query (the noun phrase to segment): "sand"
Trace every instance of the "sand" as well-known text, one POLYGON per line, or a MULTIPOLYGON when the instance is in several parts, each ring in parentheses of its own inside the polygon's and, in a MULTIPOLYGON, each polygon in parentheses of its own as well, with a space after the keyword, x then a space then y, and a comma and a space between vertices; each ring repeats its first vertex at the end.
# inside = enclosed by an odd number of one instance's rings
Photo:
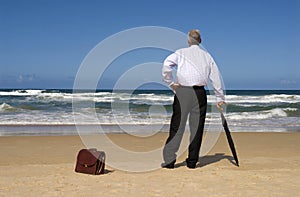
MULTIPOLYGON (((132 173, 106 166, 106 174, 97 176, 75 173, 74 170, 77 152, 85 147, 79 136, 28 136, 0 137, 0 196, 300 196, 300 133, 275 133, 271 132, 259 133, 236 132, 232 134, 235 142, 240 162, 240 167, 235 166, 232 160, 231 153, 224 134, 222 134, 213 149, 205 156, 201 157, 200 163, 196 169, 188 169, 184 164, 185 154, 179 158, 175 169, 158 169, 148 172, 132 173)), ((144 151, 153 147, 162 146, 166 138, 166 133, 155 135, 146 142, 139 143, 138 138, 132 138, 122 134, 109 135, 111 139, 129 149, 140 151, 144 151)), ((124 162, 127 158, 120 157, 120 162, 124 162)))

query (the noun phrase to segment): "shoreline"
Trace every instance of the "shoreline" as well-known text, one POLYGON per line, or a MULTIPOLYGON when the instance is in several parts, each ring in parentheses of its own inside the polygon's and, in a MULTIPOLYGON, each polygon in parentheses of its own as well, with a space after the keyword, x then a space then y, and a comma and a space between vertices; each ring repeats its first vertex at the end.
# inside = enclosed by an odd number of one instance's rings
MULTIPOLYGON (((106 174, 97 176, 87 175, 74 172, 76 157, 79 150, 85 147, 79 136, 0 136, 0 195, 9 196, 32 196, 36 195, 49 196, 77 196, 96 195, 115 196, 119 195, 128 196, 142 195, 147 196, 175 195, 179 196, 184 195, 197 196, 201 195, 216 196, 298 196, 300 192, 300 155, 300 133, 294 132, 233 132, 232 136, 235 143, 240 163, 240 167, 235 166, 232 162, 232 156, 224 132, 220 136, 216 144, 208 154, 200 157, 199 165, 193 170, 186 168, 184 161, 186 157, 186 151, 179 157, 173 170, 157 168, 148 172, 133 173, 113 168, 106 164, 106 174)), ((162 146, 165 142, 168 133, 160 133, 143 141, 138 138, 122 134, 112 134, 108 135, 115 143, 129 150, 140 151, 145 151, 162 146)), ((127 157, 121 155, 117 160, 124 165, 129 165, 127 157)), ((107 159, 111 158, 110 147, 106 147, 107 159)))
MULTIPOLYGON (((59 125, 53 124, 25 124, 13 125, 9 124, 3 125, 0 124, 0 137, 27 136, 66 136, 89 135, 99 135, 103 134, 107 135, 114 134, 128 134, 147 135, 159 133, 169 133, 169 123, 167 124, 103 124, 65 124, 59 125)), ((296 127, 288 128, 287 127, 281 128, 258 128, 254 127, 250 129, 229 125, 231 133, 296 133, 300 132, 300 128, 296 127)), ((225 131, 221 125, 209 125, 205 127, 205 132, 217 132, 221 133, 225 131)), ((188 123, 186 127, 186 132, 189 134, 188 123)))

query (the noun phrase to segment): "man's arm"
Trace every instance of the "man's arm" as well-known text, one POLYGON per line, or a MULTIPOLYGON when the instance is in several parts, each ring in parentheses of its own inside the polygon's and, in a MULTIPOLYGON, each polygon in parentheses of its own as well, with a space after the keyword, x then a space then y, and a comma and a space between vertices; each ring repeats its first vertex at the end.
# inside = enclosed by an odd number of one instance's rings
POLYGON ((225 99, 222 85, 222 81, 221 79, 219 70, 213 58, 209 55, 209 59, 208 60, 211 67, 210 74, 209 73, 209 78, 211 82, 214 89, 214 92, 216 96, 217 103, 217 107, 221 110, 223 105, 225 104, 225 99))
POLYGON ((167 57, 164 62, 162 70, 163 81, 169 85, 167 86, 169 86, 173 89, 172 87, 175 83, 173 79, 172 71, 175 65, 176 66, 178 63, 178 59, 176 53, 173 53, 167 57))

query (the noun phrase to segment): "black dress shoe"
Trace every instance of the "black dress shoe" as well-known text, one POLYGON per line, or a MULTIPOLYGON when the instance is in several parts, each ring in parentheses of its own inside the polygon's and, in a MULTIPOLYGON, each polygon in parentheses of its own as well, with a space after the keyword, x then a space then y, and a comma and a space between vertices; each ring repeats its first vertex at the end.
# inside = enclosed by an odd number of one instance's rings
POLYGON ((160 167, 170 169, 174 169, 174 164, 167 164, 164 163, 160 165, 162 166, 160 167))
POLYGON ((187 164, 187 167, 191 169, 195 169, 196 168, 196 164, 187 164))
POLYGON ((197 168, 196 167, 196 163, 195 162, 191 162, 187 159, 186 158, 186 163, 188 168, 193 169, 197 168))

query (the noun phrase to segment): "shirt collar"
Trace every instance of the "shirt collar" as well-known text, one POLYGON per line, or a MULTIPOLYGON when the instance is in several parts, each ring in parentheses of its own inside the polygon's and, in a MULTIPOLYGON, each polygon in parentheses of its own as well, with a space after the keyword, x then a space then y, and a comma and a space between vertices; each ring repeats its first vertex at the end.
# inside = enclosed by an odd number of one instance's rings
POLYGON ((192 48, 199 47, 199 45, 191 45, 190 47, 192 48))

